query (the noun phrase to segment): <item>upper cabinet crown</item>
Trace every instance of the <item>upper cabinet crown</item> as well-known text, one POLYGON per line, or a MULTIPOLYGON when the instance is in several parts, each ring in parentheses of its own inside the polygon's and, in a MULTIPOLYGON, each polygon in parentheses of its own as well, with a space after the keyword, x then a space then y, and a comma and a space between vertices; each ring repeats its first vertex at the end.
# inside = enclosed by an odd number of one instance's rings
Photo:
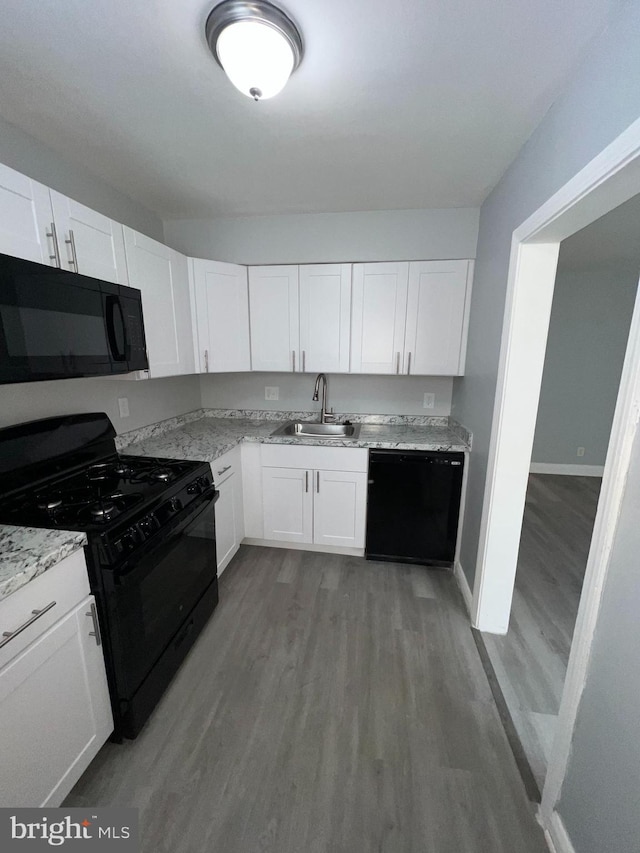
POLYGON ((249 292, 251 327, 251 354, 253 370, 306 372, 349 372, 351 295, 351 264, 318 264, 316 265, 254 266, 249 268, 249 292))
POLYGON ((190 373, 195 371, 188 269, 188 264, 186 256, 125 226, 124 233, 126 256, 130 286, 141 290, 149 366, 149 374, 152 378, 190 373))
POLYGON ((247 268, 239 265, 200 259, 190 259, 190 274, 193 288, 192 315, 194 329, 196 370, 200 372, 234 372, 249 371, 251 366, 249 335, 249 316, 247 268))
POLYGON ((433 375, 461 375, 464 371, 464 361, 473 261, 439 261, 355 264, 353 270, 353 305, 351 351, 351 372, 433 375))

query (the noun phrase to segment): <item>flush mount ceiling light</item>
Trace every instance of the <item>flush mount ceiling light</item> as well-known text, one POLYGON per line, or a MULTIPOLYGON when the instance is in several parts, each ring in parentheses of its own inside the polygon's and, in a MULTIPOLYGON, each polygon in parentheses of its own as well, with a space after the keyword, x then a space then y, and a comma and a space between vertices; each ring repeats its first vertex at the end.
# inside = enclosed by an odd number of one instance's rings
POLYGON ((224 70, 234 86, 244 94, 257 100, 271 98, 282 90, 291 74, 299 65, 303 55, 303 46, 300 34, 295 24, 283 11, 265 0, 225 0, 210 11, 205 30, 208 44, 216 60, 224 70))

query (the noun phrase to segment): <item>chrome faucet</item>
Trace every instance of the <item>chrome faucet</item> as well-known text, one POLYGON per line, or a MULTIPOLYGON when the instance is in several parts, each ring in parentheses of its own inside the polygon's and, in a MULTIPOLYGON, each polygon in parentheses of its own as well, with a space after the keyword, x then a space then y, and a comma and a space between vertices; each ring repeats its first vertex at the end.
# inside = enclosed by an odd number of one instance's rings
POLYGON ((312 401, 319 401, 319 396, 320 384, 322 381, 322 393, 321 416, 321 424, 335 422, 336 418, 332 410, 327 413, 327 379, 325 373, 319 373, 316 378, 312 401))

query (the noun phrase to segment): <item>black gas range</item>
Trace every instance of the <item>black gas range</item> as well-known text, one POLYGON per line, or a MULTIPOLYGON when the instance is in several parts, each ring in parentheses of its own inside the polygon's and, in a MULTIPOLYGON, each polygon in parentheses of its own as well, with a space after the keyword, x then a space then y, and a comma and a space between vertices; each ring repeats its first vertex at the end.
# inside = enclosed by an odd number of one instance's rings
POLYGON ((116 453, 115 430, 105 413, 93 413, 46 419, 0 429, 0 523, 86 532, 88 543, 85 549, 91 587, 97 602, 115 724, 114 740, 137 735, 218 602, 214 505, 218 496, 208 463, 144 457, 116 453))

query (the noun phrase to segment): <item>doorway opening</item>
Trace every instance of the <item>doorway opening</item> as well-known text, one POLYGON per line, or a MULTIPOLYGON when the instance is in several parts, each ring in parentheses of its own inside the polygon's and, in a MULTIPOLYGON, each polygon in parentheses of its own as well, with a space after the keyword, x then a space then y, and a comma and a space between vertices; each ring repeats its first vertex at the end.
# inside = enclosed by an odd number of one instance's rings
POLYGON ((483 634, 487 657, 501 695, 500 701, 521 752, 519 758, 531 796, 539 802, 553 745, 594 525, 640 273, 640 196, 636 196, 563 241, 560 245, 515 580, 508 634, 483 634))

